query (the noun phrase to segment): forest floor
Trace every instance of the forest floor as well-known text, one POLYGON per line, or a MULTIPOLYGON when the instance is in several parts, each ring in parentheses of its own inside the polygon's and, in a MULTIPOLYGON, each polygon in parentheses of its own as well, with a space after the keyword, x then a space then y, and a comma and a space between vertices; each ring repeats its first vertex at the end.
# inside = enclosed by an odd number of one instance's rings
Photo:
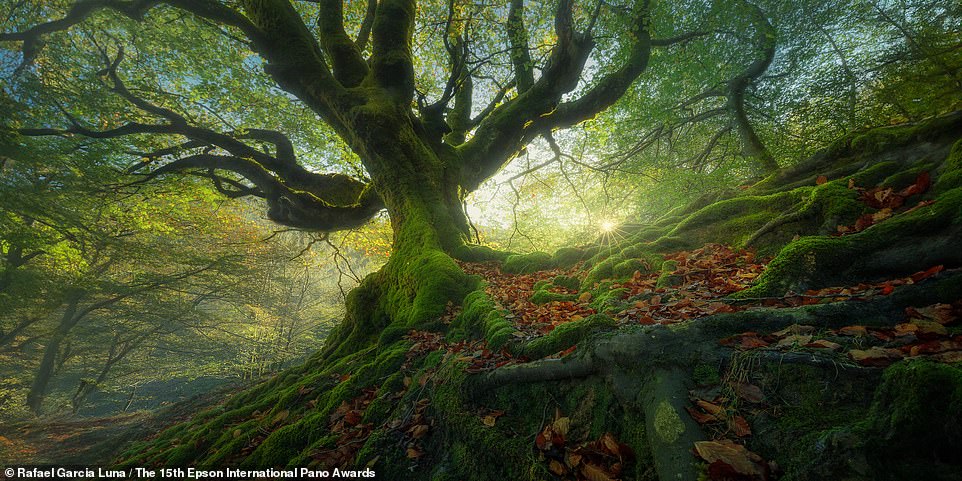
POLYGON ((67 416, 45 417, 34 420, 0 424, 0 457, 6 465, 109 465, 116 455, 134 441, 141 440, 167 427, 187 420, 199 410, 204 409, 221 402, 229 392, 222 388, 167 406, 152 410, 143 410, 110 416, 67 416))

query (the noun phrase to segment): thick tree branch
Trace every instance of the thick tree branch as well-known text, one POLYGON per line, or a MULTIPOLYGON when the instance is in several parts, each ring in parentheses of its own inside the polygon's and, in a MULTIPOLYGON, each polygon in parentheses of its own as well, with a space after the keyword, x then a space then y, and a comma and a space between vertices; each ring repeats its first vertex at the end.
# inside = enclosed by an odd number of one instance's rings
POLYGON ((368 73, 368 66, 359 49, 346 33, 343 24, 343 0, 319 0, 320 14, 318 20, 318 26, 319 36, 324 50, 332 61, 334 77, 345 87, 353 87, 358 85, 368 73))
POLYGON ((416 0, 379 0, 372 29, 372 55, 370 61, 373 78, 376 84, 381 87, 396 104, 405 107, 410 104, 414 94, 414 73, 412 55, 412 38, 415 24, 416 0))
POLYGON ((510 55, 515 75, 515 81, 519 94, 528 90, 534 85, 533 65, 530 55, 527 34, 524 23, 524 13, 523 0, 511 0, 506 26, 511 47, 510 55))
POLYGON ((772 172, 778 169, 778 164, 756 133, 746 112, 745 95, 747 88, 763 75, 773 61, 775 54, 777 33, 765 14, 759 7, 746 1, 741 3, 750 14, 754 32, 753 44, 760 53, 744 70, 727 82, 727 107, 732 117, 742 142, 742 147, 744 155, 755 159, 765 172, 772 172))

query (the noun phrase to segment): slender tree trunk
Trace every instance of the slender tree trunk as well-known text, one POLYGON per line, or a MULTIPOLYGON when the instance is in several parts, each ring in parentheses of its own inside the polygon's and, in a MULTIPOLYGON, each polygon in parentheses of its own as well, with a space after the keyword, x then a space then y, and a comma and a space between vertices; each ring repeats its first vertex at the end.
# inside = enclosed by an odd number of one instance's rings
POLYGON ((62 344, 73 327, 79 322, 78 309, 80 301, 84 295, 83 291, 75 291, 68 294, 67 304, 59 324, 46 344, 43 357, 35 375, 27 396, 27 406, 36 414, 40 414, 44 398, 46 394, 57 363, 57 359, 62 344))

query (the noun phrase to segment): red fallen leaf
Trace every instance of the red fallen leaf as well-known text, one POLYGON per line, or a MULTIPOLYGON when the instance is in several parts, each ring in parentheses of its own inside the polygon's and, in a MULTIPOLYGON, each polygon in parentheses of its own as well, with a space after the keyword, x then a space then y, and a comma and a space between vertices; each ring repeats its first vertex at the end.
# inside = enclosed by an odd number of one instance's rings
POLYGON ((638 318, 638 323, 642 325, 651 325, 656 324, 655 320, 649 316, 642 316, 638 318))
MULTIPOLYGON (((742 446, 727 439, 716 441, 701 441, 695 443, 695 451, 700 458, 709 463, 710 471, 712 465, 718 464, 715 469, 716 473, 720 471, 741 476, 735 479, 767 480, 767 466, 761 457, 742 446)), ((724 477, 718 477, 712 476, 712 479, 727 479, 724 477)))
POLYGON ((931 184, 931 179, 930 174, 926 171, 919 173, 914 184, 908 186, 900 191, 898 194, 903 197, 910 197, 910 196, 923 193, 928 190, 931 184))
POLYGON ((540 450, 544 451, 550 449, 550 434, 546 437, 546 433, 550 428, 546 427, 545 430, 541 431, 537 436, 535 440, 536 447, 540 450))
POLYGON ((578 345, 574 345, 570 347, 560 352, 559 351, 558 357, 564 357, 570 354, 576 350, 577 346, 578 345))
POLYGON ((856 232, 860 232, 872 226, 876 222, 872 214, 862 214, 856 221, 853 230, 856 232))
POLYGON ((918 272, 910 276, 913 282, 918 282, 924 279, 931 277, 945 269, 943 265, 936 265, 924 271, 918 272))
POLYGON ((894 291, 894 287, 889 283, 888 282, 884 283, 880 291, 880 294, 884 295, 888 295, 892 293, 894 291))
POLYGON ((344 416, 344 420, 347 424, 352 425, 356 425, 361 422, 362 417, 359 411, 355 410, 346 412, 344 416))
POLYGON ((686 410, 695 421, 699 424, 707 424, 719 421, 717 417, 707 413, 702 412, 698 410, 688 406, 686 406, 686 410))
POLYGON ((848 356, 854 361, 863 366, 881 367, 885 367, 903 358, 902 352, 897 349, 874 347, 866 350, 853 350, 849 351, 848 356))
POLYGON ((828 178, 824 175, 821 175, 817 177, 816 182, 815 180, 816 185, 820 185, 824 184, 828 182, 828 178))
POLYGON ((750 436, 752 432, 750 426, 745 418, 741 416, 737 415, 730 418, 729 421, 729 427, 735 435, 739 437, 743 437, 750 436))

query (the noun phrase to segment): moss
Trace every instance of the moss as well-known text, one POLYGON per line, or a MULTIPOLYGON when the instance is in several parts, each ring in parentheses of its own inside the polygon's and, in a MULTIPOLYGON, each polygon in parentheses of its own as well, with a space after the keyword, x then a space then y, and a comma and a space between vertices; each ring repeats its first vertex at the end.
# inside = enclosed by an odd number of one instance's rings
POLYGON ((577 277, 573 277, 561 275, 559 275, 552 280, 552 284, 556 286, 561 287, 572 290, 579 290, 581 282, 577 277))
POLYGON ((596 314, 580 320, 568 322, 560 325, 544 336, 531 341, 522 348, 522 353, 534 360, 561 351, 579 343, 593 333, 614 328, 617 324, 610 317, 600 314, 596 314))
POLYGON ((933 194, 940 194, 955 188, 962 187, 962 140, 958 140, 953 146, 945 160, 942 163, 939 175, 933 188, 933 194))
POLYGON ((681 284, 683 281, 683 277, 673 274, 677 269, 678 265, 677 261, 671 260, 663 262, 661 273, 656 282, 656 288, 662 288, 673 287, 681 284))
POLYGON ((869 443, 870 451, 878 454, 878 462, 892 465, 891 458, 918 458, 922 460, 948 462, 962 466, 958 453, 962 451, 962 367, 920 360, 900 362, 888 368, 876 393, 868 418, 869 443))
MULTIPOLYGON (((479 416, 468 406, 462 390, 467 375, 463 371, 463 364, 455 361, 450 361, 439 368, 438 376, 442 381, 433 387, 431 407, 438 420, 441 431, 431 436, 431 442, 438 446, 443 458, 435 462, 435 479, 468 480, 497 479, 528 480, 543 479, 547 477, 544 466, 533 457, 530 438, 516 435, 514 429, 520 429, 525 433, 529 422, 539 422, 527 420, 518 425, 501 418, 495 427, 491 428, 482 424, 479 416), (502 431, 506 425, 508 430, 502 431)), ((533 412, 505 409, 509 416, 533 412)), ((519 400, 523 402, 529 400, 526 392, 519 400)), ((501 406, 497 403, 486 403, 490 405, 501 406)))
POLYGON ((584 260, 590 255, 590 251, 588 249, 572 247, 565 247, 557 250, 551 257, 551 266, 559 268, 565 268, 570 267, 584 260))
POLYGON ((962 189, 955 189, 939 196, 935 203, 891 218, 856 234, 840 237, 813 236, 801 238, 786 245, 771 262, 753 287, 738 293, 733 297, 750 297, 780 295, 789 290, 803 291, 807 289, 826 286, 834 282, 863 280, 875 273, 884 273, 888 276, 911 273, 938 264, 960 264, 962 260, 957 250, 948 248, 943 244, 950 241, 937 235, 944 231, 950 240, 962 219, 962 189))
POLYGON ((542 252, 534 252, 527 254, 521 254, 511 255, 506 258, 503 265, 504 272, 517 274, 534 272, 548 269, 552 267, 552 260, 549 254, 542 252))
POLYGON ((703 363, 699 363, 694 368, 692 378, 695 382, 697 384, 701 386, 715 385, 721 383, 721 375, 717 366, 703 363))
POLYGON ((662 401, 657 406, 655 412, 655 418, 653 422, 655 433, 663 443, 670 444, 675 442, 685 432, 685 427, 677 411, 666 401, 662 401))
POLYGON ((642 259, 627 259, 627 260, 620 262, 613 266, 612 271, 612 275, 617 278, 621 278, 630 277, 636 271, 643 273, 650 271, 650 265, 642 259))

